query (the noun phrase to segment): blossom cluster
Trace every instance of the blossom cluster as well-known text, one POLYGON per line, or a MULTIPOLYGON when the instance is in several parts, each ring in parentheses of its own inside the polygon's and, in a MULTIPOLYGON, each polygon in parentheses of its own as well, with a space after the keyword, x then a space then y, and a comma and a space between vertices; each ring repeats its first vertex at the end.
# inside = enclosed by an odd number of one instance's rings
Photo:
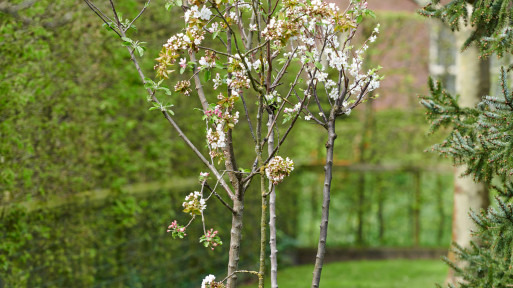
POLYGON ((167 231, 168 233, 172 233, 172 237, 175 239, 176 239, 176 237, 183 239, 186 235, 185 231, 186 229, 186 227, 178 225, 177 221, 175 220, 168 226, 167 231))
POLYGON ((206 117, 216 123, 217 119, 221 119, 223 117, 223 113, 222 108, 220 105, 216 105, 213 109, 209 109, 204 112, 204 113, 206 117))
POLYGON ((205 20, 203 21, 208 21, 212 15, 212 13, 210 9, 205 6, 201 7, 201 11, 197 5, 192 5, 184 14, 184 19, 186 23, 191 24, 195 24, 195 22, 205 20))
POLYGON ((203 243, 204 247, 209 248, 210 246, 211 250, 214 250, 214 248, 223 244, 220 238, 217 234, 219 234, 218 233, 217 229, 215 232, 213 229, 211 229, 207 231, 205 235, 203 235, 200 239, 200 243, 203 243))
MULTIPOLYGON (((271 105, 275 103, 280 103, 282 102, 282 98, 281 97, 275 89, 274 91, 266 95, 265 94, 265 99, 269 105, 271 105)), ((286 107, 285 109, 287 109, 286 107)))
POLYGON ((271 41, 275 46, 282 47, 286 45, 289 39, 293 36, 297 35, 298 31, 297 24, 291 21, 287 21, 280 19, 276 21, 276 18, 272 18, 269 23, 264 29, 261 33, 262 37, 266 40, 271 41))
POLYGON ((240 98, 236 92, 232 91, 232 95, 228 97, 220 93, 216 99, 221 100, 214 106, 204 112, 204 120, 206 119, 210 121, 216 129, 208 128, 206 138, 210 151, 210 156, 213 158, 220 156, 222 160, 223 153, 222 148, 226 148, 226 132, 230 129, 234 128, 239 121, 239 111, 233 111, 235 102, 240 98))
POLYGON ((215 282, 215 276, 211 274, 210 274, 203 279, 201 286, 201 288, 225 288, 225 285, 220 282, 215 282))
POLYGON ((198 179, 200 183, 205 183, 203 182, 207 181, 208 177, 209 177, 210 173, 206 172, 201 172, 198 179))
POLYGON ((185 201, 182 205, 184 208, 183 212, 188 213, 191 215, 201 215, 204 210, 206 207, 205 201, 202 197, 201 193, 197 191, 195 191, 186 196, 185 201))
MULTIPOLYGON (((353 46, 347 44, 348 42, 339 43, 339 31, 347 31, 347 40, 353 37, 361 15, 368 14, 367 1, 351 1, 352 8, 342 13, 334 3, 327 3, 320 0, 314 0, 310 2, 303 0, 285 0, 281 13, 272 19, 261 34, 267 40, 287 39, 284 43, 274 43, 279 49, 289 42, 295 48, 294 52, 283 53, 285 57, 292 57, 300 60, 308 74, 310 83, 316 84, 323 84, 327 95, 332 100, 337 100, 343 95, 346 102, 352 95, 356 98, 354 102, 360 102, 366 94, 378 88, 382 77, 376 74, 378 69, 371 69, 366 72, 362 72, 365 51, 369 48, 367 44, 375 41, 379 32, 379 23, 361 48, 353 50, 353 46), (329 77, 328 68, 338 71, 335 81, 329 77), (321 58, 327 60, 324 65, 320 63, 321 58)), ((349 114, 351 108, 348 104, 344 106, 342 113, 349 114)), ((296 107, 287 109, 288 113, 297 111, 296 107)), ((285 115, 286 118, 291 116, 285 115)))
POLYGON ((226 135, 222 124, 221 123, 216 125, 216 129, 214 131, 211 127, 207 130, 207 134, 206 136, 207 142, 210 148, 210 156, 213 158, 223 155, 221 151, 218 150, 226 147, 226 135))
POLYGON ((299 111, 301 107, 301 103, 297 103, 293 108, 286 108, 284 109, 284 113, 289 114, 296 112, 298 112, 299 111))
POLYGON ((200 66, 199 69, 210 69, 214 67, 216 63, 216 59, 218 59, 215 52, 210 51, 206 51, 204 56, 200 58, 199 63, 200 66))
POLYGON ((232 72, 232 77, 227 79, 227 83, 228 87, 235 91, 238 91, 244 88, 246 89, 250 88, 250 80, 247 74, 249 69, 253 66, 247 64, 250 63, 247 59, 241 59, 240 55, 236 54, 235 56, 228 59, 228 72, 232 72), (248 70, 244 64, 248 65, 248 70))
POLYGON ((186 80, 182 80, 184 81, 179 81, 175 86, 174 88, 175 92, 178 92, 183 94, 187 96, 190 96, 190 94, 192 91, 190 87, 191 86, 190 81, 186 80))
MULTIPOLYGON (((186 28, 186 33, 179 33, 170 37, 167 41, 163 46, 158 58, 154 59, 158 62, 154 67, 157 72, 157 76, 161 78, 168 78, 170 73, 175 70, 168 70, 168 67, 176 63, 176 59, 180 57, 180 54, 184 51, 195 51, 199 48, 196 47, 201 44, 205 37, 205 31, 197 26, 191 26, 186 28)), ((180 63, 183 69, 183 63, 180 63)))
POLYGON ((275 184, 282 182, 285 177, 289 175, 294 169, 294 164, 292 160, 287 157, 285 161, 281 156, 275 156, 270 160, 265 169, 266 174, 269 180, 270 180, 275 184))

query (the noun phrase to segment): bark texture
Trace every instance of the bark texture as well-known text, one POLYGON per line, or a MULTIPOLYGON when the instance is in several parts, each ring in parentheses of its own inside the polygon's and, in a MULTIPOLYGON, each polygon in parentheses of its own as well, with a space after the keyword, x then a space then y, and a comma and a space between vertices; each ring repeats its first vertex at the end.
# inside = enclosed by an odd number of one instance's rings
MULTIPOLYGON (((269 189, 270 193, 269 202, 269 220, 270 242, 270 248, 271 270, 271 288, 278 288, 277 277, 277 267, 278 269, 277 255, 276 230, 276 191, 275 186, 271 183, 269 183, 269 189)), ((268 150, 270 154, 274 149, 274 132, 272 129, 269 134, 268 145, 268 150)), ((273 128, 271 126, 273 117, 270 117, 268 124, 268 127, 273 128)))
MULTIPOLYGON (((475 227, 468 214, 470 210, 476 211, 487 208, 489 204, 489 197, 488 190, 484 183, 475 183, 471 177, 461 177, 461 174, 466 170, 467 166, 460 166, 455 169, 454 184, 454 201, 452 227, 452 241, 463 247, 469 247, 471 239, 471 232, 475 227)), ((489 59, 480 59, 478 48, 474 46, 471 46, 464 51, 457 54, 456 63, 457 68, 456 83, 456 91, 460 95, 459 104, 463 107, 474 107, 477 103, 481 101, 481 97, 489 94, 490 84, 489 59)), ((462 47, 463 43, 469 36, 471 32, 471 27, 462 27, 460 31, 455 32, 457 47, 462 47)), ((455 284, 458 280, 451 269, 446 282, 455 284)), ((448 257, 453 261, 456 260, 454 253, 449 253, 448 257)))
POLYGON ((326 153, 325 175, 323 190, 323 199, 321 220, 320 229, 320 234, 315 264, 313 273, 312 288, 318 288, 320 283, 321 275, 326 248, 326 242, 327 238, 329 214, 330 194, 334 153, 334 143, 337 136, 335 132, 335 112, 333 108, 328 122, 328 139, 326 145, 327 155, 326 153))
POLYGON ((236 272, 238 268, 239 259, 240 245, 242 235, 243 219, 243 213, 244 207, 242 199, 240 199, 241 186, 237 193, 236 198, 233 202, 233 208, 234 212, 232 215, 232 223, 230 243, 229 256, 228 271, 227 275, 233 275, 228 278, 226 288, 235 288, 237 284, 237 277, 236 272))

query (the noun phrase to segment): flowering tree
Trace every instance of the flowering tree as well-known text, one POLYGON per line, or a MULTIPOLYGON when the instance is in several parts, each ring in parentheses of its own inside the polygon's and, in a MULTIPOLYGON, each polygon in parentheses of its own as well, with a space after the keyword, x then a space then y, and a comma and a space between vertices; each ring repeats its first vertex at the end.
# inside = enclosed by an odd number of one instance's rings
POLYGON ((263 288, 268 206, 270 211, 271 280, 273 288, 277 286, 275 186, 293 171, 294 167, 292 160, 277 155, 298 119, 312 122, 325 129, 328 135, 321 231, 312 287, 318 287, 325 253, 335 135, 335 119, 345 117, 366 98, 367 94, 378 87, 380 79, 375 68, 363 73, 363 58, 368 42, 374 42, 378 33, 378 26, 361 47, 354 48, 352 41, 364 16, 373 14, 367 7, 366 1, 352 0, 343 12, 334 3, 328 4, 320 1, 292 0, 262 2, 237 0, 170 0, 165 7, 179 6, 184 10, 184 30, 170 38, 163 46, 155 65, 156 80, 145 77, 136 57, 144 54, 143 43, 126 36, 134 23, 144 12, 150 0, 133 20, 121 19, 112 0, 109 1, 112 12, 110 17, 88 0, 83 0, 103 21, 105 26, 120 37, 126 47, 147 91, 152 110, 159 110, 188 146, 211 172, 213 181, 209 179, 209 173, 200 173, 201 190, 188 195, 183 204, 184 212, 191 215, 191 221, 183 227, 175 221, 167 228, 173 237, 185 238, 187 228, 194 219, 201 216, 204 234, 199 241, 211 249, 222 244, 222 236, 212 229, 207 230, 204 213, 208 202, 214 195, 232 215, 228 268, 226 278, 216 282, 212 274, 203 279, 202 287, 236 287, 237 273, 250 273, 258 276, 259 286, 263 288), (239 255, 243 224, 244 196, 253 179, 258 176, 262 201, 260 263, 259 271, 239 270, 239 255), (192 143, 175 120, 172 103, 166 104, 173 95, 198 95, 204 116, 208 156, 204 156, 197 147, 202 143, 192 143), (248 122, 249 134, 255 146, 255 157, 248 170, 240 169, 234 152, 236 147, 232 134, 241 118, 248 122), (208 36, 219 42, 222 49, 216 49, 204 39, 208 36), (206 95, 202 85, 212 85, 217 95, 206 95), (282 83, 284 75, 293 71, 295 75, 290 83, 282 83), (178 73, 188 75, 189 79, 176 81, 175 77, 178 73), (174 86, 172 90, 166 87, 167 82, 174 86), (248 103, 255 103, 253 108, 248 103))

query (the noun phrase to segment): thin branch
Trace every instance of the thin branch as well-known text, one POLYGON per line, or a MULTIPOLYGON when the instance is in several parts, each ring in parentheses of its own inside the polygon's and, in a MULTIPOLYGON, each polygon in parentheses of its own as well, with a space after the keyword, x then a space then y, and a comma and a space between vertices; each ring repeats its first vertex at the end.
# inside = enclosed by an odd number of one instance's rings
MULTIPOLYGON (((211 191, 211 193, 219 199, 222 204, 232 212, 232 214, 235 213, 233 209, 228 203, 224 201, 220 195, 216 192, 215 193, 215 188, 213 189, 205 182, 204 186, 211 191)), ((211 197, 209 195, 209 197, 207 199, 211 197)))
POLYGON ((246 273, 255 275, 259 277, 260 277, 259 273, 256 271, 242 270, 238 270, 234 272, 227 276, 222 280, 220 281, 221 283, 226 281, 228 279, 234 275, 238 273, 246 273))
POLYGON ((292 92, 297 84, 299 77, 303 70, 305 66, 304 63, 296 75, 294 82, 293 82, 289 91, 285 98, 284 97, 283 102, 278 111, 275 115, 274 120, 271 124, 270 129, 264 140, 263 144, 262 142, 262 148, 270 137, 271 130, 272 132, 276 124, 278 117, 281 113, 284 107, 284 106, 292 92))
POLYGON ((276 153, 285 140, 292 129, 295 123, 299 117, 300 113, 303 108, 306 101, 308 97, 305 95, 298 112, 292 120, 291 124, 290 125, 276 147, 274 149, 268 156, 268 158, 264 161, 263 165, 266 165, 276 153))
MULTIPOLYGON (((112 8, 113 13, 115 17, 115 19, 117 23, 118 29, 120 29, 121 32, 122 30, 122 34, 124 34, 123 28, 121 22, 119 18, 113 2, 113 0, 109 0, 110 4, 112 8)), ((122 35, 124 36, 122 37, 126 37, 126 35, 122 35)))
POLYGON ((114 23, 114 21, 113 21, 96 7, 93 3, 88 0, 84 0, 84 1, 93 12, 113 31, 121 38, 124 37, 114 28, 116 27, 112 27, 110 22, 114 23))
POLYGON ((242 93, 240 94, 239 94, 241 98, 243 105, 246 116, 248 123, 251 135, 255 143, 256 145, 257 143, 257 142, 253 129, 252 123, 250 118, 249 115, 246 102, 243 93, 242 93))
POLYGON ((281 79, 284 75, 292 60, 298 48, 296 47, 292 52, 291 54, 284 65, 282 67, 280 71, 275 78, 273 83, 270 87, 278 85, 277 84, 281 79))
MULTIPOLYGON (((213 6, 214 9, 216 10, 220 17, 226 25, 228 29, 227 33, 230 33, 233 38, 237 54, 241 56, 244 55, 239 48, 237 38, 235 33, 229 24, 227 20, 217 7, 213 6)), ((246 73, 250 80, 250 82, 254 90, 259 92, 262 93, 263 89, 262 87, 258 86, 257 85, 255 81, 245 60, 244 61, 245 57, 241 57, 241 62, 247 72, 248 73, 246 73)), ((231 47, 231 43, 227 43, 230 47, 231 47)), ((232 41, 227 41, 230 42, 232 41)))
MULTIPOLYGON (((202 107, 204 111, 207 111, 209 107, 209 104, 207 100, 204 92, 203 87, 199 78, 199 69, 198 69, 196 64, 194 64, 193 70, 195 70, 193 74, 194 81, 195 83, 195 87, 197 91, 202 107)), ((190 56, 192 62, 196 63, 196 53, 193 51, 191 51, 190 56)))
POLYGON ((152 0, 148 0, 141 11, 140 12, 129 24, 124 31, 127 31, 133 24, 144 12, 149 5, 151 1, 152 0))
MULTIPOLYGON (((243 26, 241 17, 240 16, 240 11, 238 5, 239 2, 237 1, 235 1, 235 8, 237 16, 237 22, 240 34, 242 39, 246 39, 247 37, 245 30, 243 26)), ((247 50, 247 45, 248 44, 244 45, 247 50)), ((245 41, 243 41, 243 44, 245 44, 245 41)))
POLYGON ((237 59, 236 57, 230 54, 223 52, 207 47, 198 45, 197 47, 196 45, 197 48, 205 50, 211 51, 217 54, 223 55, 228 57, 231 58, 237 59))
POLYGON ((244 54, 245 57, 251 53, 265 46, 269 41, 270 40, 268 40, 264 42, 258 46, 255 47, 247 51, 244 54))
MULTIPOLYGON (((112 20, 109 16, 104 13, 90 1, 88 0, 84 0, 89 7, 94 11, 95 11, 100 18, 103 18, 101 19, 105 22, 107 21, 103 19, 106 19, 114 24, 114 20, 112 20), (98 13, 102 15, 101 16, 99 15, 98 14, 98 13)), ((108 24, 110 28, 112 28, 108 23, 106 24, 108 24)))

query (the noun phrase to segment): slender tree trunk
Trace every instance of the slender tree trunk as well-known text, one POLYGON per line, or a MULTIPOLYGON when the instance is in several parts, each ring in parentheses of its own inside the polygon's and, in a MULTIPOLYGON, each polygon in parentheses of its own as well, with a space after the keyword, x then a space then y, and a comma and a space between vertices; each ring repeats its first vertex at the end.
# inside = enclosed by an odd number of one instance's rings
POLYGON ((267 238, 266 233, 267 228, 266 225, 268 203, 267 198, 267 193, 265 185, 265 179, 263 167, 260 175, 261 179, 261 198, 262 196, 261 205, 261 226, 260 224, 261 232, 260 250, 259 269, 259 281, 258 288, 264 288, 265 264, 265 260, 266 242, 267 238))
POLYGON ((227 279, 227 288, 235 288, 237 284, 237 276, 235 272, 238 268, 240 248, 240 244, 242 235, 243 220, 243 216, 244 206, 242 192, 242 186, 238 186, 236 192, 236 198, 233 202, 233 208, 231 233, 229 254, 228 271, 228 275, 233 275, 227 279))
MULTIPOLYGON (((452 230, 452 241, 463 247, 469 247, 471 239, 471 230, 475 227, 468 214, 471 209, 475 211, 487 208, 489 204, 489 198, 488 191, 484 183, 476 183, 469 177, 461 177, 461 174, 466 170, 466 166, 460 166, 455 169, 454 188, 454 200, 452 230)), ((474 107, 481 99, 481 97, 489 93, 490 87, 489 59, 480 59, 478 48, 471 46, 463 52, 458 53, 456 61, 457 70, 456 83, 456 91, 460 96, 459 100, 462 107, 474 107)), ((458 47, 462 47, 463 43, 467 39, 471 32, 471 28, 463 26, 460 31, 455 32, 456 40, 458 47)), ((457 280, 452 270, 448 274, 447 282, 455 284, 457 280)), ((453 253, 449 253, 449 259, 456 260, 453 253)))
POLYGON ((320 234, 315 264, 313 274, 312 288, 316 288, 319 287, 324 258, 326 250, 326 244, 328 227, 330 196, 331 183, 332 179, 332 172, 334 153, 334 143, 337 136, 335 132, 335 112, 332 108, 328 122, 328 139, 326 145, 327 155, 326 153, 325 176, 323 191, 323 197, 322 212, 320 228, 320 234))
MULTIPOLYGON (((270 239, 271 277, 271 288, 278 288, 277 277, 277 267, 278 269, 277 255, 276 230, 276 193, 274 185, 273 186, 271 182, 269 185, 270 196, 269 203, 269 221, 270 239)), ((268 144, 268 148, 269 154, 274 148, 274 131, 270 131, 269 135, 268 144)), ((268 128, 272 122, 272 117, 270 117, 268 128)))

